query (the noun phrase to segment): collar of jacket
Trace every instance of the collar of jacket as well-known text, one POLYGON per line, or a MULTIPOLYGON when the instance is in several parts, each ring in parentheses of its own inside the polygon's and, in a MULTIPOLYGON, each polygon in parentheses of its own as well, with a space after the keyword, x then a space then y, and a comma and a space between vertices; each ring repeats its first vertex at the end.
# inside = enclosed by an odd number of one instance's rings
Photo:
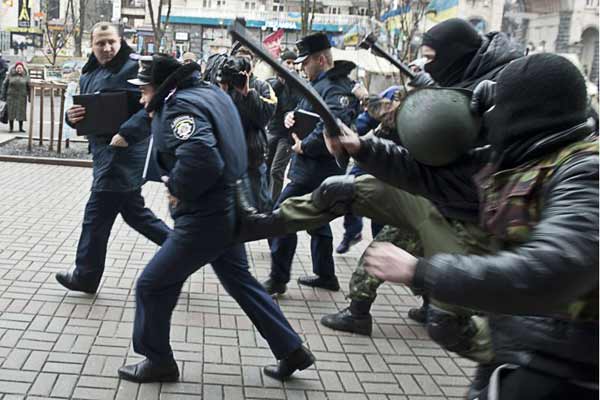
MULTIPOLYGON (((132 48, 128 45, 124 39, 121 39, 121 47, 119 51, 114 58, 104 65, 104 68, 108 69, 110 72, 115 73, 119 72, 123 66, 129 59, 129 55, 134 52, 132 48)), ((82 69, 82 74, 93 71, 101 66, 98 61, 93 52, 86 63, 82 69)))
POLYGON ((146 107, 148 112, 160 109, 164 103, 166 98, 170 95, 173 90, 186 88, 201 83, 199 73, 200 69, 200 65, 196 63, 190 63, 181 66, 168 76, 162 84, 158 87, 152 99, 146 107))
POLYGON ((499 163, 500 169, 511 168, 538 158, 555 151, 567 145, 586 138, 595 133, 595 122, 591 118, 582 123, 552 134, 544 133, 534 136, 527 140, 518 142, 508 147, 503 153, 499 163))
POLYGON ((333 68, 325 72, 320 73, 312 82, 314 84, 319 81, 326 78, 333 79, 337 79, 341 77, 347 77, 353 69, 356 68, 356 64, 350 61, 339 60, 334 62, 333 68))

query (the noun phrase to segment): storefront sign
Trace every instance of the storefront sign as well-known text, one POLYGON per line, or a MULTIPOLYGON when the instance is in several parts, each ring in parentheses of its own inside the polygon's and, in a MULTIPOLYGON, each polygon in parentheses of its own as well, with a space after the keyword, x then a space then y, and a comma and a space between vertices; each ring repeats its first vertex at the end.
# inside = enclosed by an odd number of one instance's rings
POLYGON ((19 0, 18 3, 18 26, 22 28, 29 28, 31 25, 31 13, 30 0, 19 0))

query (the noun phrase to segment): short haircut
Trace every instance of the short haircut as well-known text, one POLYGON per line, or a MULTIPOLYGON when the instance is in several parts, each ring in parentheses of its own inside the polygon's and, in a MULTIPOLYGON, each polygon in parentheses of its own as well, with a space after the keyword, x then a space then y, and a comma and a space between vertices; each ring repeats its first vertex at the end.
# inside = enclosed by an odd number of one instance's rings
POLYGON ((324 56, 328 65, 332 66, 333 64, 333 57, 331 49, 326 49, 322 50, 311 55, 317 58, 321 56, 324 56))
POLYGON ((119 25, 109 22, 105 21, 101 21, 101 22, 96 23, 92 28, 90 32, 90 40, 93 46, 93 36, 95 31, 106 31, 112 28, 114 29, 119 37, 121 37, 121 30, 119 25))

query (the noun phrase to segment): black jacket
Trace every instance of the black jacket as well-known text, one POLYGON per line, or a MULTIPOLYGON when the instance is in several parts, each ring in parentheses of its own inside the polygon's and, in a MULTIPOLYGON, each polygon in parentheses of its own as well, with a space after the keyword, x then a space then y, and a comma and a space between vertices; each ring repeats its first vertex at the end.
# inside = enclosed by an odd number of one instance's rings
POLYGON ((175 236, 183 239, 206 233, 207 226, 233 225, 230 218, 235 206, 235 183, 244 176, 247 166, 245 141, 240 119, 230 98, 222 91, 210 83, 192 80, 180 86, 165 102, 164 106, 157 112, 152 121, 152 133, 155 139, 154 149, 161 174, 170 177, 167 186, 171 194, 179 199, 179 204, 170 210, 175 222, 175 236))
MULTIPOLYGON (((324 125, 321 120, 312 132, 303 139, 301 146, 303 154, 293 154, 288 177, 292 182, 311 188, 316 188, 326 177, 342 174, 346 172, 338 166, 326 147, 323 136, 324 125)), ((333 69, 322 74, 310 83, 325 102, 335 117, 340 119, 349 126, 359 113, 359 102, 352 93, 354 83, 348 76, 356 66, 354 63, 346 61, 336 61, 333 69)), ((309 102, 304 98, 296 109, 313 110, 309 102)))
POLYGON ((377 178, 395 187, 426 198, 432 202, 445 217, 473 223, 478 222, 479 200, 477 188, 472 178, 488 161, 491 156, 491 151, 489 146, 475 150, 459 159, 451 165, 443 167, 433 167, 422 164, 415 160, 406 149, 389 140, 375 137, 361 137, 361 148, 358 154, 354 156, 360 167, 377 178))
MULTIPOLYGON (((556 315, 568 305, 585 296, 595 295, 597 303, 598 277, 598 223, 599 215, 598 186, 599 160, 597 154, 581 154, 572 157, 559 167, 548 181, 542 185, 541 217, 526 242, 497 253, 484 256, 470 256, 445 254, 419 261, 413 285, 440 301, 477 309, 489 313, 497 361, 514 363, 540 369, 544 372, 569 378, 598 381, 598 321, 574 321, 556 315)), ((578 131, 573 129, 557 133, 533 145, 529 151, 536 154, 544 154, 544 146, 554 150, 557 143, 564 143, 567 135, 580 138, 583 127, 578 131)))
POLYGON ((271 120, 268 125, 268 133, 274 136, 291 139, 289 131, 284 125, 285 116, 289 111, 294 111, 300 102, 302 97, 297 91, 277 78, 272 78, 267 81, 273 89, 278 99, 276 110, 271 120))
MULTIPOLYGON (((148 147, 148 138, 150 134, 150 119, 146 111, 142 109, 121 125, 119 132, 129 144, 126 148, 109 146, 110 136, 104 137, 89 136, 88 138, 93 156, 93 178, 92 191, 115 191, 119 192, 132 191, 140 188, 143 183, 142 174, 148 147)), ((103 66, 98 63, 93 53, 82 70, 83 74, 80 79, 80 93, 83 94, 104 91, 125 90, 139 93, 139 88, 126 81, 137 76, 138 64, 128 56, 134 51, 123 41, 120 50, 112 61, 103 66)))
POLYGON ((246 138, 248 155, 248 167, 253 169, 258 167, 265 161, 267 149, 266 126, 274 114, 278 103, 277 97, 269 84, 252 76, 249 84, 250 90, 246 98, 234 89, 230 89, 229 93, 240 115, 246 138))
POLYGON ((509 62, 525 55, 520 46, 511 41, 509 37, 503 32, 490 32, 483 37, 482 44, 464 72, 461 82, 453 86, 470 89, 474 89, 477 84, 484 80, 495 80, 498 75, 509 62))

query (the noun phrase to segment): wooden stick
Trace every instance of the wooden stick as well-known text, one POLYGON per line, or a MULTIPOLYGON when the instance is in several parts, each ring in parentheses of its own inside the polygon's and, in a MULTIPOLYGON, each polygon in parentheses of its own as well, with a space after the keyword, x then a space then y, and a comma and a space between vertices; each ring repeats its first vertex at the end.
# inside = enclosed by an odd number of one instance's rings
POLYGON ((49 147, 49 151, 53 151, 54 131, 55 126, 54 103, 54 87, 52 83, 50 86, 50 105, 51 125, 50 142, 49 147))
POLYGON ((58 138, 57 149, 57 153, 60 154, 61 153, 62 141, 63 133, 64 115, 65 93, 64 87, 63 89, 62 87, 59 91, 61 99, 60 100, 60 110, 59 123, 60 121, 59 127, 58 138))
POLYGON ((44 86, 40 86, 41 91, 40 100, 40 116, 39 127, 40 125, 39 134, 39 146, 43 146, 43 123, 44 115, 43 117, 44 111, 44 95, 45 89, 44 91, 44 86))
POLYGON ((34 119, 34 112, 35 90, 35 86, 31 85, 30 90, 30 119, 28 137, 28 151, 31 152, 32 150, 33 131, 34 119))

